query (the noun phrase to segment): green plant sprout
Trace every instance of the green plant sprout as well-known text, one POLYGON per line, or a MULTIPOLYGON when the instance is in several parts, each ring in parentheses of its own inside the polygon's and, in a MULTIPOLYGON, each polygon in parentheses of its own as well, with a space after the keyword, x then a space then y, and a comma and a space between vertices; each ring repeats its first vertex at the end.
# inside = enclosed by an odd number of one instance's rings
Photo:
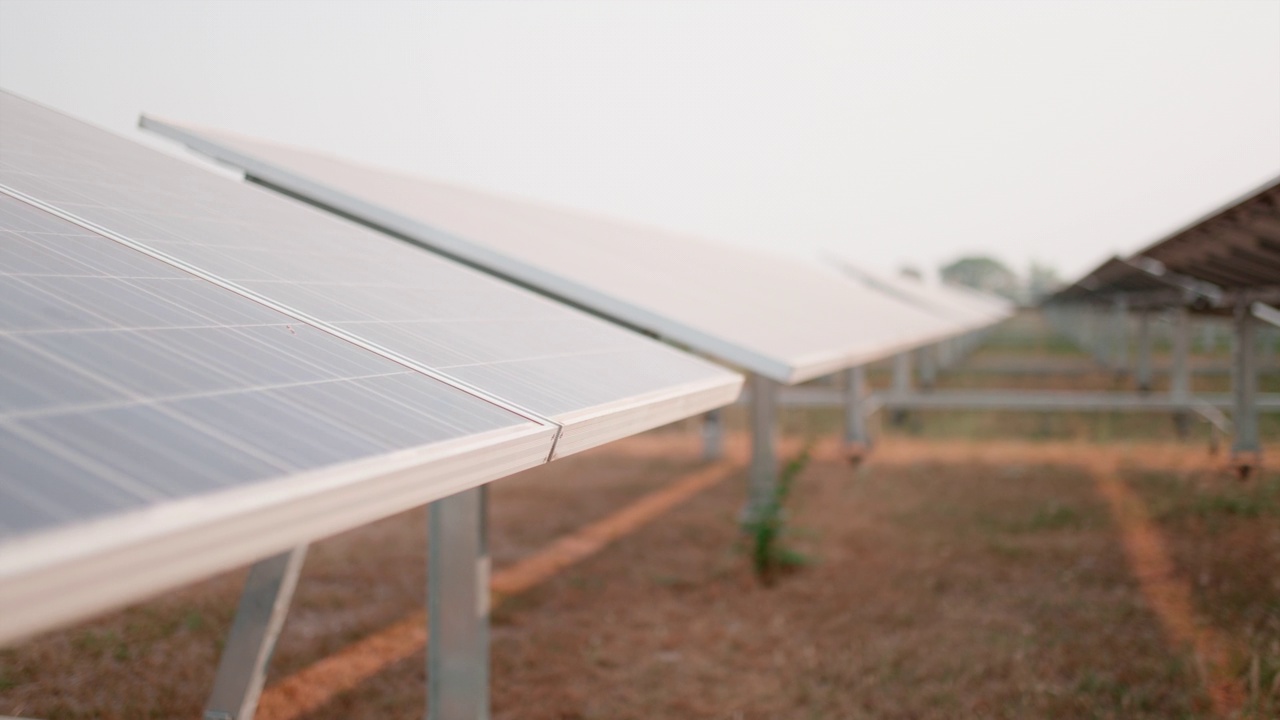
POLYGON ((753 569, 758 580, 767 587, 773 585, 779 574, 785 571, 809 564, 810 560, 807 556, 783 545, 782 540, 787 531, 785 506, 795 481, 810 461, 813 444, 813 440, 809 440, 797 455, 786 463, 780 474, 768 501, 757 513, 755 519, 744 524, 751 544, 750 549, 753 569))

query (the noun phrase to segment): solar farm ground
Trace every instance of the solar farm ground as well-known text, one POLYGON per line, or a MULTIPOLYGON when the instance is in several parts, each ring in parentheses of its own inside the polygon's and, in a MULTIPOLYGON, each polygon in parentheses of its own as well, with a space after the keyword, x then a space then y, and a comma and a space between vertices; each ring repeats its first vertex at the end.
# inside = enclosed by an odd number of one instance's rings
MULTIPOLYGON (((498 604, 492 620, 494 718, 1272 718, 1280 716, 1280 473, 1273 469, 1242 482, 1224 470, 1225 457, 1207 453, 1208 428, 1196 424, 1187 440, 1177 440, 1167 415, 922 413, 889 427, 869 464, 853 469, 830 440, 836 412, 787 413, 785 455, 795 455, 807 437, 821 437, 789 503, 787 543, 810 561, 768 588, 754 580, 735 521, 745 490, 740 470, 582 560, 498 604)), ((314 545, 272 667, 261 718, 418 718, 423 714, 425 661, 417 646, 365 645, 363 655, 348 648, 421 610, 424 596, 424 513, 414 511, 314 545), (298 684, 324 658, 338 658, 317 688, 298 684)), ((0 714, 53 718, 198 718, 243 576, 238 571, 0 653, 0 714)), ((702 469, 695 425, 689 423, 616 443, 494 484, 491 546, 497 575, 543 553, 550 544, 702 469)), ((1074 351, 1047 340, 1028 342, 1016 323, 942 383, 1008 387, 1034 376, 984 371, 1007 362, 1076 362, 1074 351)), ((1109 372, 1039 376, 1035 388, 1119 385, 1109 372)), ((732 432, 729 459, 745 459, 745 436, 732 432)), ((1263 438, 1280 438, 1273 415, 1263 426, 1263 438)), ((1280 444, 1271 443, 1265 455, 1280 459, 1280 444)))

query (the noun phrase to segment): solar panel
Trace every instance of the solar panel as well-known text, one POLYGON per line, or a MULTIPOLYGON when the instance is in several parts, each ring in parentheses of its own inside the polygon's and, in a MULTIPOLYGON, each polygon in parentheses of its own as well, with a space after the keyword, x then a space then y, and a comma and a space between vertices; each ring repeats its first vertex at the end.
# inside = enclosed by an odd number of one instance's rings
POLYGON ((1229 290, 1249 288, 1256 297, 1268 294, 1273 299, 1280 298, 1280 176, 1227 205, 1214 211, 1135 254, 1159 261, 1168 271, 1210 282, 1229 290))
POLYGON ((780 382, 795 383, 941 338, 953 330, 947 321, 912 305, 778 257, 480 193, 235 136, 144 118, 143 127, 176 139, 198 151, 240 169, 258 181, 396 233, 412 241, 722 359, 780 382))
POLYGON ((517 287, 276 194, 214 176, 193 166, 9 95, 0 95, 6 131, 0 139, 0 181, 199 273, 427 373, 442 377, 526 414, 547 418, 563 426, 555 453, 561 456, 733 401, 740 387, 740 378, 709 363, 517 287))
MULTIPOLYGON (((86 558, 110 558, 137 552, 138 527, 194 500, 219 520, 251 490, 279 495, 271 504, 300 501, 327 488, 286 487, 289 476, 407 452, 405 467, 424 468, 458 453, 449 442, 472 441, 470 452, 490 448, 499 460, 483 473, 490 479, 545 461, 555 430, 368 351, 5 194, 0 194, 0 499, 0 640, 53 623, 68 613, 57 605, 95 603, 118 592, 130 597, 175 580, 158 566, 145 569, 152 581, 121 571, 110 586, 43 596, 56 569, 86 558), (65 529, 100 528, 92 544, 66 543, 65 529), (41 569, 31 561, 65 554, 41 569), (514 454, 505 457, 502 448, 515 442, 514 454)), ((421 503, 447 493, 457 478, 422 471, 416 494, 421 503)), ((185 552, 173 574, 204 573, 212 561, 185 552)), ((356 508, 348 517, 324 528, 331 533, 357 523, 362 511, 356 508)), ((157 528, 147 542, 173 541, 172 528, 157 528)), ((209 521, 192 517, 188 533, 209 521)), ((77 587, 66 576, 59 585, 77 587)))
POLYGON ((699 359, 315 209, 211 173, 0 92, 0 643, 437 499, 577 450, 732 402, 742 378, 699 359))
POLYGON ((953 286, 929 284, 921 280, 880 274, 865 270, 841 256, 831 255, 832 262, 843 274, 870 287, 899 298, 955 323, 955 331, 960 332, 985 327, 1008 317, 1012 314, 1012 305, 994 297, 984 297, 953 286))

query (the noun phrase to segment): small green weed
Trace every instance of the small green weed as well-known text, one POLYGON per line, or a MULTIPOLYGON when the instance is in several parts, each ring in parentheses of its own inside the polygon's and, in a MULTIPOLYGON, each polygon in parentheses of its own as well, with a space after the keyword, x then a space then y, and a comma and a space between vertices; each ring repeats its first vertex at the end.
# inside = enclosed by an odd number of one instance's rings
POLYGON ((1051 504, 1049 506, 1040 508, 1028 522, 1027 527, 1028 531, 1040 531, 1082 527, 1085 523, 1083 516, 1076 508, 1067 505, 1051 504))
POLYGON ((1255 518, 1272 514, 1280 514, 1280 502, 1277 502, 1277 489, 1280 489, 1280 483, 1271 483, 1254 492, 1246 494, 1204 494, 1196 497, 1192 511, 1198 516, 1205 517, 1224 515, 1248 518, 1255 518))
POLYGON ((1280 477, 1264 477, 1250 483, 1238 483, 1233 485, 1204 487, 1163 473, 1145 473, 1138 476, 1138 482, 1147 487, 1152 497, 1152 508, 1155 516, 1163 520, 1174 520, 1191 517, 1211 522, 1232 518, 1247 518, 1280 517, 1280 477))
POLYGON ((98 631, 86 630, 72 638, 72 646, 78 651, 92 658, 100 658, 108 654, 118 660, 127 660, 131 655, 128 647, 119 633, 113 630, 98 631))
POLYGON ((1029 516, 1014 517, 983 514, 978 519, 980 526, 987 530, 1008 534, 1032 533, 1082 529, 1092 524, 1094 519, 1091 514, 1072 505, 1052 501, 1039 507, 1029 516))
POLYGON ((785 506, 795 481, 810 461, 813 443, 809 441, 798 455, 786 464, 779 476, 772 495, 764 507, 760 508, 756 517, 744 525, 750 540, 750 553, 754 571, 759 581, 767 586, 773 584, 779 572, 809 564, 810 560, 807 556, 783 545, 781 541, 786 532, 785 519, 785 506))
POLYGON ((196 632, 203 629, 206 623, 202 614, 197 610, 192 610, 187 611, 183 618, 183 624, 186 629, 191 632, 196 632))

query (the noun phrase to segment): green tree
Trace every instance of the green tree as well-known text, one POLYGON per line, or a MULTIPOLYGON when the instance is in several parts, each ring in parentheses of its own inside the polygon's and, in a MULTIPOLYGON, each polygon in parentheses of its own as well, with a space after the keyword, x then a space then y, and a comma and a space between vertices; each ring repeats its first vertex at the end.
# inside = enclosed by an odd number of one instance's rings
POLYGON ((1026 281, 1026 294, 1028 302, 1035 303, 1063 287, 1065 283, 1054 268, 1048 265, 1039 263, 1033 260, 1030 264, 1026 281))
POLYGON ((987 256, 968 256, 956 260, 940 268, 940 275, 944 281, 955 283, 1018 301, 1023 300, 1019 280, 1015 273, 998 260, 987 256))

